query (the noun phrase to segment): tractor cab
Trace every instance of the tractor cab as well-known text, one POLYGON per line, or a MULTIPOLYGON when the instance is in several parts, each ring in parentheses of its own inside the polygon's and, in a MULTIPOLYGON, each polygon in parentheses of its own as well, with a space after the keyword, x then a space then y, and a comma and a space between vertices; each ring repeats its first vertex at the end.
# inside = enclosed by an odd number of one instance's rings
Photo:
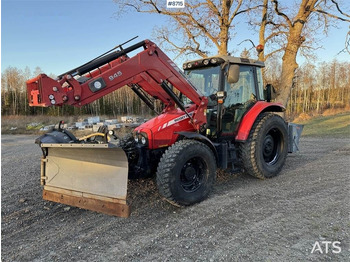
POLYGON ((204 96, 208 97, 206 136, 213 138, 228 139, 232 139, 236 134, 238 126, 243 116, 256 102, 265 100, 264 95, 262 72, 264 65, 262 62, 244 58, 239 58, 227 56, 217 56, 188 62, 183 65, 183 68, 187 77, 191 82, 204 96))

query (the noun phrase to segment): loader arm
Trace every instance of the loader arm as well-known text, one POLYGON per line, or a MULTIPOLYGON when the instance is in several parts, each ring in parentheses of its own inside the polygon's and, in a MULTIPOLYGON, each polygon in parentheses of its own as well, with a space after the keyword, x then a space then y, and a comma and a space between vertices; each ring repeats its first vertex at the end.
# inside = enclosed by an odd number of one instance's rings
POLYGON ((186 78, 181 71, 170 58, 169 59, 157 45, 147 39, 127 48, 116 51, 85 64, 62 75, 56 80, 51 78, 44 74, 38 76, 27 81, 27 85, 28 97, 30 106, 38 106, 42 107, 55 106, 70 105, 79 107, 92 102, 126 85, 133 88, 141 88, 147 93, 155 99, 159 99, 169 108, 174 108, 176 105, 184 110, 171 87, 175 88, 191 100, 197 106, 191 119, 194 126, 198 130, 200 126, 206 123, 205 111, 208 101, 186 78), (128 53, 140 48, 144 49, 132 57, 128 57, 128 53))

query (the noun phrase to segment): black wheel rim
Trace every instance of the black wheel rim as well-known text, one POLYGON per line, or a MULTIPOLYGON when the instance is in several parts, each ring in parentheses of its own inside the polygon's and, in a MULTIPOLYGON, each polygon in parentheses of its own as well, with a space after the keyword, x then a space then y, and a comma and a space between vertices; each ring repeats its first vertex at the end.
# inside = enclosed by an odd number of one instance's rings
POLYGON ((274 128, 269 131, 266 135, 263 141, 262 153, 263 155, 264 160, 267 165, 274 165, 278 160, 281 152, 282 140, 282 135, 279 131, 278 129, 274 128))
POLYGON ((181 186, 185 192, 190 192, 188 193, 194 192, 200 188, 204 180, 205 175, 207 170, 207 166, 205 162, 202 158, 198 157, 194 157, 196 158, 192 158, 186 162, 182 168, 180 178, 180 182, 181 186))

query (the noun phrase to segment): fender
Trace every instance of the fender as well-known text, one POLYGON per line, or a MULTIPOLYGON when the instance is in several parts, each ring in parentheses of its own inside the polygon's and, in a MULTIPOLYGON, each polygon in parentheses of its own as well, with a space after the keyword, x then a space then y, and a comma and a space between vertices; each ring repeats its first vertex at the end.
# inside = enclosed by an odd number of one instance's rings
POLYGON ((255 121, 259 114, 263 112, 282 112, 286 110, 285 108, 282 104, 278 103, 272 103, 264 101, 259 101, 254 104, 254 105, 243 117, 239 126, 237 134, 235 138, 238 142, 246 141, 249 135, 251 129, 255 121))
POLYGON ((185 132, 175 132, 178 134, 185 137, 190 139, 194 139, 202 142, 208 146, 213 152, 216 159, 217 164, 219 165, 219 156, 215 146, 211 140, 210 140, 206 137, 202 135, 195 132, 189 132, 183 131, 185 132))

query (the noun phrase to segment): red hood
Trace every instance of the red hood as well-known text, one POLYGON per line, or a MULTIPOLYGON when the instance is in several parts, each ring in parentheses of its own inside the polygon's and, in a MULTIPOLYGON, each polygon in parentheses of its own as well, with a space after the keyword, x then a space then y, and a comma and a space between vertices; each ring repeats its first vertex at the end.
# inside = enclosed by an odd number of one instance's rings
MULTIPOLYGON (((175 142, 178 136, 175 132, 186 131, 193 131, 195 130, 192 124, 190 123, 189 118, 182 110, 177 108, 167 111, 156 117, 144 123, 135 129, 136 132, 143 132, 147 134, 149 142, 149 148, 154 149, 171 145, 175 142)), ((194 110, 196 106, 191 104, 187 109, 188 115, 192 115, 194 110)))

